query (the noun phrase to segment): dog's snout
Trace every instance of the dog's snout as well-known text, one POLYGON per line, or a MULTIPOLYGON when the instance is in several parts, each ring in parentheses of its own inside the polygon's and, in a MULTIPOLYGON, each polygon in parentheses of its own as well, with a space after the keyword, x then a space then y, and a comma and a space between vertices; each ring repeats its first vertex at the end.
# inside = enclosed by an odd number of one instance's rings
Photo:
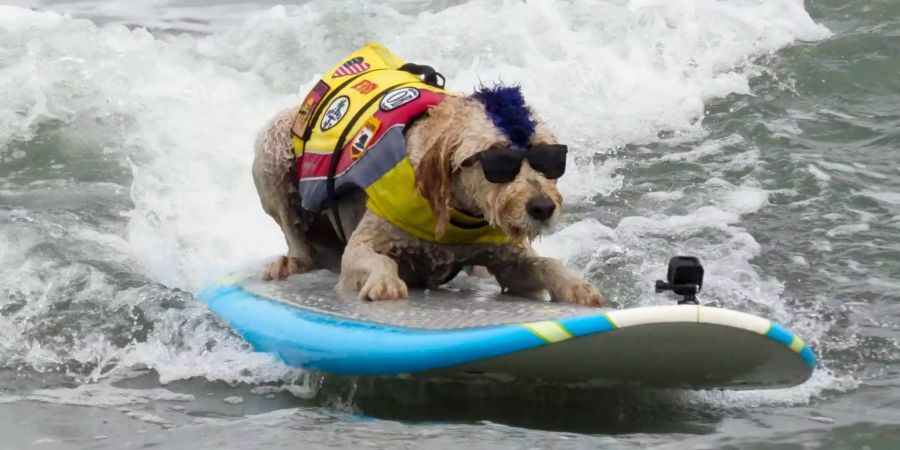
POLYGON ((531 198, 526 204, 526 210, 529 216, 537 220, 545 220, 551 217, 556 208, 556 206, 552 199, 545 195, 531 198))

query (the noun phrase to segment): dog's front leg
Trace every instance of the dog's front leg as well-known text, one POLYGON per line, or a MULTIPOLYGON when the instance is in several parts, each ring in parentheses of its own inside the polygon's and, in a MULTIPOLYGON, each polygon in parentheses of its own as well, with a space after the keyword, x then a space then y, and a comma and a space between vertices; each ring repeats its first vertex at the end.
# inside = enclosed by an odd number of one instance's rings
POLYGON ((529 247, 508 247, 504 255, 488 268, 495 276, 501 286, 512 293, 532 295, 546 289, 550 294, 553 301, 573 303, 596 306, 602 306, 603 298, 600 292, 596 287, 572 273, 560 262, 552 258, 540 257, 529 247))
POLYGON ((382 300, 408 298, 408 290, 406 285, 399 275, 397 263, 391 258, 376 251, 375 246, 378 241, 390 233, 382 228, 381 220, 368 211, 350 238, 342 257, 340 279, 338 285, 338 290, 347 293, 358 293, 359 299, 382 300))
POLYGON ((353 245, 352 238, 343 255, 340 279, 338 289, 343 292, 349 293, 358 291, 358 298, 372 300, 384 300, 408 298, 408 290, 406 285, 399 277, 397 263, 389 257, 378 253, 370 246, 363 243, 353 245))

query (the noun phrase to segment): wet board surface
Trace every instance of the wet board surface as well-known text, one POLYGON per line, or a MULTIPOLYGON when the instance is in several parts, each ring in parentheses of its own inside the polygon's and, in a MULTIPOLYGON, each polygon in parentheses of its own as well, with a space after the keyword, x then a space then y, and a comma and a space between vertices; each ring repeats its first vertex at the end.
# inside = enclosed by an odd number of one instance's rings
POLYGON ((209 284, 199 295, 214 313, 226 321, 258 351, 274 353, 288 364, 333 373, 352 375, 391 375, 417 373, 450 376, 457 374, 496 374, 557 382, 622 383, 666 388, 731 389, 783 388, 800 384, 811 376, 816 362, 812 352, 799 337, 767 319, 732 310, 694 305, 666 305, 615 310, 530 300, 502 294, 493 282, 461 282, 430 291, 412 290, 410 300, 367 302, 338 295, 333 289, 338 276, 321 272, 293 276, 283 281, 262 282, 255 270, 253 275, 232 274, 209 284))

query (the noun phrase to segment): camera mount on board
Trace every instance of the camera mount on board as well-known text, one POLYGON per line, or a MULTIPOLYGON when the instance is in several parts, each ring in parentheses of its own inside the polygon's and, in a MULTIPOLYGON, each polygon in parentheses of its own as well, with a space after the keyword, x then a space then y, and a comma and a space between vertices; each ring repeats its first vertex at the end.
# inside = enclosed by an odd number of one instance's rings
POLYGON ((656 292, 671 291, 684 297, 677 302, 680 305, 688 304, 695 305, 699 304, 696 295, 701 290, 703 281, 704 270, 698 258, 691 256, 677 256, 670 259, 668 268, 667 281, 657 280, 655 286, 656 292))

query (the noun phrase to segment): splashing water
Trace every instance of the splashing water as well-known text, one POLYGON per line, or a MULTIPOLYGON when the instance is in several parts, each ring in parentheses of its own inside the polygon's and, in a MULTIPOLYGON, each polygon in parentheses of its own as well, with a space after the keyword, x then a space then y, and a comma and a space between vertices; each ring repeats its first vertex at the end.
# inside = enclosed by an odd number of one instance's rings
MULTIPOLYGON (((844 126, 848 135, 876 120, 838 105, 814 110, 797 92, 818 95, 803 64, 804 52, 836 39, 829 30, 812 19, 801 1, 548 1, 476 2, 401 2, 388 6, 316 1, 297 6, 76 3, 0 7, 0 225, 0 367, 31 379, 58 373, 60 382, 38 392, 27 381, 9 389, 9 397, 64 405, 181 404, 190 394, 199 403, 215 381, 299 392, 313 398, 323 382, 251 350, 191 296, 211 274, 285 251, 280 231, 259 207, 249 170, 255 133, 278 109, 295 104, 323 70, 368 40, 380 41, 406 59, 438 67, 454 90, 468 92, 481 83, 499 80, 520 84, 529 102, 571 148, 570 170, 559 182, 568 211, 559 229, 535 243, 540 252, 561 259, 599 285, 616 308, 668 302, 652 293, 653 280, 662 276, 669 255, 684 253, 699 255, 708 271, 703 294, 705 302, 771 317, 809 338, 825 366, 801 388, 775 392, 668 393, 664 398, 676 408, 729 410, 806 405, 857 386, 862 378, 877 377, 879 361, 897 362, 896 336, 865 331, 873 320, 896 332, 896 310, 886 306, 900 284, 897 265, 875 266, 854 250, 853 240, 884 247, 899 223, 897 173, 873 160, 844 160, 820 148, 814 126, 844 126), (118 386, 140 380, 149 368, 166 387, 145 395, 118 386), (849 276, 826 259, 835 252, 846 256, 849 276), (848 292, 861 285, 869 298, 858 299, 848 292), (874 303, 836 303, 831 297, 874 303), (60 386, 80 384, 71 392, 60 386)), ((383 386, 367 388, 350 381, 357 398, 343 408, 380 409, 383 386)), ((158 411, 144 411, 143 423, 173 424, 158 411)), ((889 144, 897 135, 886 131, 864 145, 889 144)), ((230 407, 252 408, 255 402, 229 402, 230 407)), ((629 397, 629 401, 654 405, 646 396, 629 397)), ((624 438, 618 444, 657 442, 624 438)), ((479 396, 477 387, 462 395, 479 396)))

